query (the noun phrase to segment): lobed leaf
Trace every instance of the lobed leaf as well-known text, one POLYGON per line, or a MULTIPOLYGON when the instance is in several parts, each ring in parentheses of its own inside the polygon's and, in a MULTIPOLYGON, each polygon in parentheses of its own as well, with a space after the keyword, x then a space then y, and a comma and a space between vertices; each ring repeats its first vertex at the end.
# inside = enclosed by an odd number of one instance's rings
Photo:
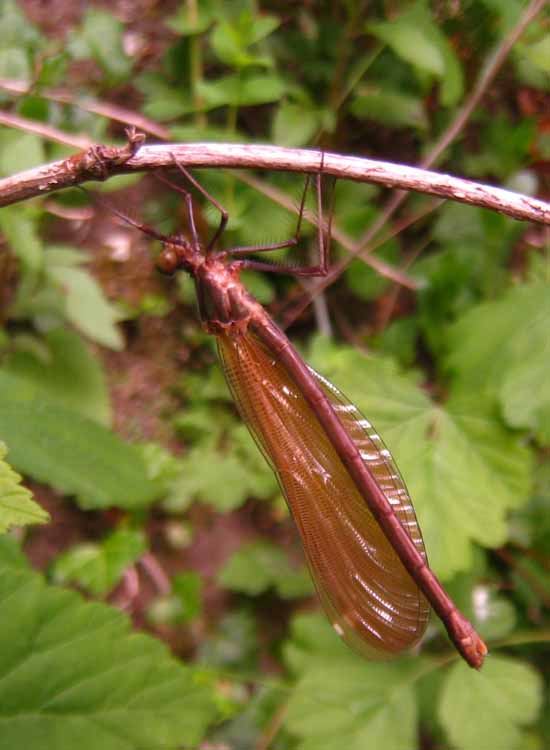
POLYGON ((32 493, 20 484, 21 478, 9 465, 4 459, 7 453, 5 444, 0 441, 0 533, 5 533, 10 527, 41 523, 47 523, 50 519, 49 514, 38 505, 32 498, 32 493))
POLYGON ((525 736, 521 728, 533 723, 541 707, 543 696, 543 684, 540 675, 529 665, 498 656, 490 656, 480 672, 475 672, 463 663, 456 663, 446 676, 439 704, 439 717, 452 743, 463 750, 478 750, 485 747, 494 750, 515 750, 525 736))
POLYGON ((114 609, 100 604, 85 603, 77 594, 47 585, 37 574, 2 564, 0 568, 0 605, 5 615, 0 624, 0 750, 11 750, 16 747, 61 750, 77 747, 81 750, 162 750, 200 742, 212 712, 212 703, 207 691, 195 683, 191 671, 174 660, 160 643, 147 635, 132 633, 129 620, 114 609))
POLYGON ((413 672, 411 665, 404 662, 398 664, 367 663, 350 657, 330 660, 320 659, 310 665, 298 682, 288 703, 286 725, 291 732, 299 737, 298 750, 333 750, 336 746, 348 750, 361 750, 372 747, 382 747, 386 750, 399 750, 416 747, 417 709, 412 684, 406 677, 413 672))

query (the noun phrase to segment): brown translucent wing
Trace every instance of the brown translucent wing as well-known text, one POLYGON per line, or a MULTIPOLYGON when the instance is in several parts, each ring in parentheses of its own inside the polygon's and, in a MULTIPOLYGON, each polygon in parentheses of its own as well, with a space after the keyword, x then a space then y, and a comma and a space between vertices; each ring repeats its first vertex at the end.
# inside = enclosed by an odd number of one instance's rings
MULTIPOLYGON (((252 333, 235 336, 219 336, 218 347, 226 379, 243 418, 276 475, 300 533, 309 567, 323 606, 335 630, 350 647, 370 658, 386 659, 417 643, 424 632, 429 618, 429 605, 376 522, 313 412, 287 370, 252 333)), ((406 487, 388 451, 370 424, 338 390, 314 371, 310 371, 330 401, 369 469, 390 501, 397 515, 423 557, 425 552, 420 530, 406 487)))

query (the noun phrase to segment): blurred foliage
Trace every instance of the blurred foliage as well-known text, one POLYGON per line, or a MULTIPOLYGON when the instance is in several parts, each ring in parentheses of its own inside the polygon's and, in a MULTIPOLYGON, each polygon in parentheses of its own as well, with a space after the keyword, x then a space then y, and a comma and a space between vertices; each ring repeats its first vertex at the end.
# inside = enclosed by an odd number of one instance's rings
MULTIPOLYGON (((433 212, 426 197, 414 196, 374 239, 377 259, 406 273, 417 287, 407 291, 356 258, 326 295, 334 338, 314 334, 315 322, 327 334, 320 312, 301 321, 299 347, 310 364, 336 383, 379 429, 396 459, 414 499, 432 567, 495 652, 479 674, 458 663, 435 617, 419 653, 387 664, 364 662, 348 652, 316 607, 306 570, 296 562, 297 539, 275 479, 236 413, 209 339, 196 322, 193 283, 158 279, 141 237, 102 209, 107 201, 163 232, 182 231, 181 195, 133 174, 93 187, 105 191, 99 207, 74 190, 0 210, 0 530, 0 594, 4 615, 0 628, 0 748, 172 748, 206 743, 291 750, 380 747, 391 749, 539 750, 550 745, 548 716, 550 573, 550 325, 550 249, 547 233, 488 211, 448 202, 433 212), (116 602, 152 634, 134 634, 116 602), (47 583, 29 568, 28 559, 48 573, 47 583), (36 502, 16 472, 32 483, 36 502), (159 640, 165 640, 178 658, 170 657, 159 640), (81 595, 113 603, 86 603, 81 595)), ((454 120, 498 46, 526 10, 524 0, 412 1, 309 4, 206 0, 144 6, 121 1, 43 4, 4 0, 0 5, 0 107, 33 122, 34 128, 0 127, 0 176, 6 176, 74 153, 62 134, 85 135, 93 142, 123 142, 125 111, 150 117, 176 140, 259 142, 320 148, 406 163, 420 163, 454 120), (41 136, 41 125, 57 131, 56 141, 41 136)), ((442 170, 538 195, 545 191, 549 155, 550 15, 547 8, 525 30, 478 106, 437 163, 442 170)), ((302 190, 296 175, 259 173, 253 187, 240 174, 203 169, 196 176, 230 213, 226 247, 275 242, 293 235, 302 190)), ((386 198, 380 187, 341 181, 335 189, 333 258, 342 258, 381 217, 386 198)), ((242 280, 276 315, 291 310, 301 291, 289 278, 247 271, 242 280)), ((219 212, 204 204, 198 230, 211 233, 219 222, 219 212)), ((315 230, 305 224, 301 260, 314 248, 315 230)))

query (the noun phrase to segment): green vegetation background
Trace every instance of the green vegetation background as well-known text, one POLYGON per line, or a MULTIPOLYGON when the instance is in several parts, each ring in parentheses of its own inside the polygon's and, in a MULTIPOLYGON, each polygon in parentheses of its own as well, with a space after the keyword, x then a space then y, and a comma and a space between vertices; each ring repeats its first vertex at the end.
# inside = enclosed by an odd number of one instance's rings
MULTIPOLYGON (((420 652, 386 664, 362 662, 344 648, 319 612, 290 519, 274 479, 237 416, 216 363, 213 343, 199 328, 189 281, 163 279, 154 271, 154 253, 143 237, 74 190, 0 210, 0 530, 0 748, 151 750, 198 746, 282 750, 365 749, 542 750, 550 745, 548 700, 550 575, 550 244, 548 231, 478 209, 412 195, 383 231, 374 253, 416 283, 412 293, 356 260, 289 332, 309 363, 329 378, 373 421, 395 456, 413 497, 433 568, 490 645, 491 653, 480 674, 460 662, 434 618, 420 652), (417 217, 402 232, 390 233, 406 217, 417 217)), ((7 175, 74 153, 68 138, 82 135, 94 142, 123 142, 127 113, 142 113, 175 141, 232 141, 315 147, 411 164, 420 163, 469 98, 477 79, 527 6, 518 0, 311 3, 217 2, 44 4, 3 0, 0 4, 0 100, 3 112, 28 120, 24 128, 0 127, 0 174, 7 175)), ((550 63, 549 10, 545 10, 525 30, 466 124, 439 160, 439 169, 533 194, 548 195, 550 63)), ((204 170, 200 178, 231 213, 226 242, 239 245, 278 240, 291 235, 302 181, 289 175, 259 174, 253 187, 239 175, 204 170), (287 208, 266 196, 276 190, 287 208)), ((115 205, 169 233, 184 226, 179 196, 151 178, 131 177, 96 186, 115 205)), ((388 197, 374 186, 339 182, 335 198, 335 226, 353 245, 379 217, 388 197)), ((302 294, 292 279, 248 274, 246 283, 279 318, 302 294)), ((200 230, 210 232, 218 217, 204 209, 200 230)), ((334 241, 334 258, 346 252, 334 241)))

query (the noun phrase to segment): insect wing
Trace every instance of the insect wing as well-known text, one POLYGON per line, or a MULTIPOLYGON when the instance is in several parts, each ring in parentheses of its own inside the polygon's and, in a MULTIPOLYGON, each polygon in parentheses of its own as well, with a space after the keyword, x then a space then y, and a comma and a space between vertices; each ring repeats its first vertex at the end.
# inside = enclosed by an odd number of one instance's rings
MULTIPOLYGON (((389 658, 418 642, 425 630, 429 617, 429 605, 380 528, 309 405, 287 370, 251 332, 237 336, 219 336, 218 348, 227 382, 244 420, 276 475, 300 533, 310 571, 323 606, 335 630, 350 647, 369 658, 389 658)), ((396 514, 421 554, 425 557, 423 541, 406 487, 389 453, 372 427, 359 412, 333 385, 310 369, 311 373, 331 403, 370 471, 390 501, 396 514)))

